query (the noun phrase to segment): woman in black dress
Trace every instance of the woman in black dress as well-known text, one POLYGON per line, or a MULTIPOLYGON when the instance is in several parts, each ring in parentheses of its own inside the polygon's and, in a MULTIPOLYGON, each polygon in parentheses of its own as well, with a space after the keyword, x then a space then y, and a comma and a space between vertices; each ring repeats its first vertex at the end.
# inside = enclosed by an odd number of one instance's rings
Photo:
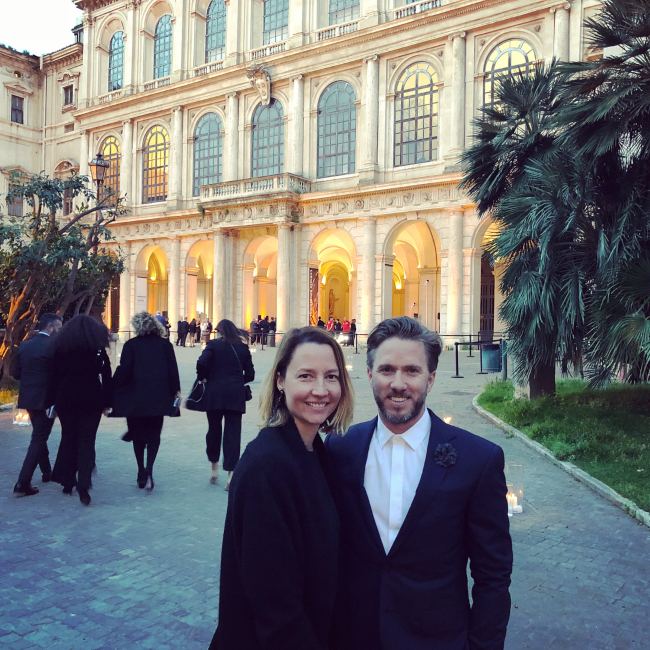
POLYGON ((160 322, 147 312, 141 312, 134 315, 132 323, 136 336, 125 343, 114 378, 113 416, 127 417, 128 437, 132 442, 138 468, 137 487, 150 490, 154 489, 153 466, 159 449, 164 416, 173 415, 174 401, 180 397, 180 385, 178 368, 172 344, 165 336, 165 331, 160 322))
POLYGON ((95 463, 95 440, 102 413, 109 406, 111 399, 111 373, 110 362, 106 352, 109 341, 109 330, 101 323, 87 315, 76 315, 64 325, 54 343, 53 372, 53 402, 62 427, 60 444, 52 478, 63 485, 63 492, 70 495, 75 484, 81 502, 85 505, 90 505, 91 474, 95 463))
POLYGON ((209 427, 206 437, 206 453, 212 466, 211 483, 216 483, 222 440, 222 426, 223 430, 223 469, 229 474, 224 488, 228 489, 231 477, 240 456, 242 414, 246 412, 246 384, 254 380, 255 372, 247 343, 248 335, 245 331, 238 329, 232 321, 223 318, 216 326, 217 338, 208 342, 197 362, 197 378, 205 383, 205 392, 203 397, 194 408, 201 411, 206 411, 209 427))
POLYGON ((320 328, 307 327, 291 331, 283 338, 261 400, 261 413, 267 425, 247 447, 235 472, 230 492, 222 546, 219 623, 210 647, 217 650, 326 650, 330 636, 337 582, 338 544, 338 517, 326 478, 324 448, 318 431, 345 431, 352 416, 353 402, 351 386, 340 346, 320 328))
POLYGON ((189 346, 194 347, 196 342, 197 326, 196 318, 195 320, 194 318, 190 321, 188 330, 189 336, 189 346))

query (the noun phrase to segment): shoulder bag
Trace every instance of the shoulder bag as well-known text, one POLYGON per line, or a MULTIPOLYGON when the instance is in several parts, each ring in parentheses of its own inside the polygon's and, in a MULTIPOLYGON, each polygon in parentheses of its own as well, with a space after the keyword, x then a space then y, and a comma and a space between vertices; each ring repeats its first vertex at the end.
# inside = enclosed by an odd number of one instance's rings
MULTIPOLYGON (((245 401, 250 401, 252 398, 252 390, 248 384, 244 384, 244 393, 245 401)), ((231 343, 230 346, 235 356, 240 369, 240 372, 243 380, 244 375, 244 371, 240 360, 233 345, 231 343)))

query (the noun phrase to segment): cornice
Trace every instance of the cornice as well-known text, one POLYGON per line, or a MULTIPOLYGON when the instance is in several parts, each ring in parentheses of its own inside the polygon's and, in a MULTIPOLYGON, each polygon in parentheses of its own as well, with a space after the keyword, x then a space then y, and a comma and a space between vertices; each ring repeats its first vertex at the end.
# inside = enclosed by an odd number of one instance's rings
MULTIPOLYGON (((76 6, 80 9, 86 11, 92 11, 122 1, 120 0, 74 0, 76 6)), ((136 0, 137 4, 139 4, 139 0, 136 0)))
POLYGON ((45 72, 64 66, 68 66, 77 63, 81 64, 83 60, 83 44, 75 43, 66 47, 44 56, 43 59, 43 68, 45 72))

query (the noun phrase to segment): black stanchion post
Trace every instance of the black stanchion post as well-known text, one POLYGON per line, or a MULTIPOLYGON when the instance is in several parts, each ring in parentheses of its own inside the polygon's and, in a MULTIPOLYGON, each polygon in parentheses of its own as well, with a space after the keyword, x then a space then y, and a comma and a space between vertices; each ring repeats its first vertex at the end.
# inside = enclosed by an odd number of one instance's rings
POLYGON ((472 352, 472 335, 470 332, 469 337, 469 350, 468 357, 472 358, 473 357, 472 352))
POLYGON ((501 340, 502 370, 502 375, 501 377, 502 381, 507 381, 508 377, 508 371, 507 348, 507 340, 501 340))
POLYGON ((452 376, 452 378, 462 378, 464 377, 459 374, 459 343, 457 342, 454 344, 455 348, 455 375, 452 376))

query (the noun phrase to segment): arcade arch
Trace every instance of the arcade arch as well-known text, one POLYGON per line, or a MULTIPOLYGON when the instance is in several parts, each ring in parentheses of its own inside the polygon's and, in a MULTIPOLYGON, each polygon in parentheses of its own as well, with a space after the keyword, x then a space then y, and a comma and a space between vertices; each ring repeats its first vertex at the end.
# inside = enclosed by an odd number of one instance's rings
POLYGON ((278 241, 275 236, 263 235, 255 238, 249 243, 244 254, 243 275, 243 321, 247 326, 256 315, 268 316, 275 316, 277 312, 277 267, 278 241))
POLYGON ((209 318, 213 311, 213 285, 215 281, 214 274, 214 251, 213 242, 209 240, 201 240, 192 245, 187 255, 185 268, 186 272, 185 277, 186 281, 185 292, 186 297, 184 314, 190 318, 202 319, 209 318))
POLYGON ((138 255, 136 261, 134 304, 134 312, 147 311, 153 314, 159 311, 165 314, 168 310, 168 273, 169 265, 166 253, 157 245, 148 245, 143 248, 138 255))

